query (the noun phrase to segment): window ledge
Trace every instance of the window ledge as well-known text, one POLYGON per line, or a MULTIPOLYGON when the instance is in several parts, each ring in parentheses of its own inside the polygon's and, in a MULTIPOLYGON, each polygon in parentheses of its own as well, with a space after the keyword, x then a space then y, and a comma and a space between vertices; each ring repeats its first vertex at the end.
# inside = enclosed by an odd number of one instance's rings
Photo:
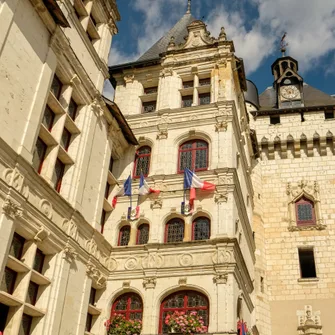
POLYGON ((58 158, 65 164, 67 165, 71 165, 74 164, 74 160, 70 157, 69 153, 61 146, 59 146, 58 158))
POLYGON ((204 93, 210 93, 211 89, 211 85, 206 85, 202 86, 198 86, 197 89, 199 94, 204 93))
POLYGON ((53 136, 42 123, 40 128, 39 135, 39 136, 42 140, 47 146, 53 146, 57 145, 57 141, 56 140, 53 136))
POLYGON ((88 313, 95 316, 95 315, 99 315, 101 314, 101 310, 90 304, 89 303, 88 309, 88 313))
POLYGON ((13 270, 18 273, 22 273, 27 272, 29 271, 29 267, 22 262, 17 259, 14 257, 10 255, 8 256, 7 267, 13 270))
POLYGON ((33 317, 41 317, 45 315, 45 312, 41 310, 30 304, 26 303, 24 307, 24 313, 33 317))
POLYGON ((20 300, 14 297, 6 292, 2 291, 0 291, 0 303, 2 303, 8 306, 19 306, 23 304, 24 303, 20 300))
POLYGON ((47 103, 52 110, 55 114, 62 114, 62 115, 66 113, 63 107, 60 103, 58 99, 56 98, 52 92, 50 92, 48 96, 48 101, 47 103))
POLYGON ((322 224, 316 224, 316 225, 294 226, 287 227, 290 232, 299 231, 303 231, 324 230, 326 229, 326 225, 322 224))
POLYGON ((114 208, 112 206, 108 200, 109 199, 104 198, 103 207, 103 208, 106 212, 110 212, 113 211, 114 208))
POLYGON ((315 283, 319 281, 319 278, 315 277, 316 278, 300 278, 298 279, 298 283, 305 284, 311 283, 315 283))
POLYGON ((31 281, 32 281, 39 285, 49 285, 51 282, 48 278, 34 270, 32 270, 31 277, 31 281))
POLYGON ((117 180, 113 174, 112 172, 108 171, 108 182, 111 186, 112 185, 118 184, 117 180))
POLYGON ((189 87, 191 88, 183 88, 179 90, 182 96, 189 96, 193 95, 194 87, 189 87))
POLYGON ((147 102, 156 101, 157 99, 157 95, 159 94, 155 93, 151 93, 149 94, 145 94, 140 96, 141 101, 143 102, 147 102))
POLYGON ((66 113, 65 126, 72 134, 79 134, 80 132, 79 128, 77 126, 70 116, 67 114, 66 113))

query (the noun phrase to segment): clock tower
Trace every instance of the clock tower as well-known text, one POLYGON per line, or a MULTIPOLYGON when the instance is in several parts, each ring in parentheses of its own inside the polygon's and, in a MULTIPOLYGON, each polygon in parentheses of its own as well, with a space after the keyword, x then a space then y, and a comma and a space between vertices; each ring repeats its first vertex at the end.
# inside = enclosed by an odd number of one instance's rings
POLYGON ((303 81, 302 77, 298 73, 298 62, 290 56, 285 56, 278 59, 273 63, 272 68, 272 73, 275 79, 274 86, 277 98, 277 107, 280 109, 285 108, 304 107, 303 92, 303 81))

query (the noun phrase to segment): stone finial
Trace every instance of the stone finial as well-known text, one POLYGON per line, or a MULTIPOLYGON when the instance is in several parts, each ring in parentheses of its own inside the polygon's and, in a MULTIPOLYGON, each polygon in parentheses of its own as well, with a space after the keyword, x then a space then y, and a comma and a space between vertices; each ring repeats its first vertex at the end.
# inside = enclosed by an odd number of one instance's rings
POLYGON ((188 0, 188 3, 187 10, 186 14, 190 14, 191 12, 191 0, 188 0))
POLYGON ((219 37, 219 41, 225 41, 227 40, 227 36, 225 30, 224 26, 223 28, 222 26, 221 29, 219 37))
POLYGON ((171 36, 167 49, 169 51, 175 49, 176 44, 175 43, 175 37, 173 36, 171 36))

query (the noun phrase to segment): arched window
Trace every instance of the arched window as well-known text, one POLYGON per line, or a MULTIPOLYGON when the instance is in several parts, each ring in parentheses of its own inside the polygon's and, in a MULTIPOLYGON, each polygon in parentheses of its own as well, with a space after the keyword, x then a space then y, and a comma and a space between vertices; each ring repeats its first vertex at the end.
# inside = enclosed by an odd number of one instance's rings
POLYGON ((141 174, 142 173, 145 177, 148 176, 149 172, 151 155, 151 148, 148 146, 143 146, 137 150, 135 155, 134 170, 133 174, 134 178, 139 178, 141 174))
POLYGON ((192 232, 192 239, 195 240, 205 240, 210 238, 210 221, 208 218, 204 217, 200 217, 196 219, 195 219, 193 223, 192 232))
POLYGON ((168 333, 169 329, 165 324, 165 319, 168 314, 173 314, 175 311, 188 313, 194 311, 196 311, 203 319, 205 325, 208 326, 209 320, 209 306, 208 299, 203 295, 195 291, 184 291, 182 292, 177 292, 165 298, 161 305, 160 313, 159 332, 160 334, 164 333, 164 334, 168 333))
POLYGON ((142 224, 138 227, 137 234, 137 245, 147 244, 149 239, 149 224, 142 224))
POLYGON ((120 314, 124 316, 127 320, 142 320, 143 309, 143 305, 142 300, 140 296, 134 293, 126 293, 117 298, 113 304, 112 308, 111 315, 112 316, 116 314, 120 314))
POLYGON ((127 226, 124 226, 120 229, 118 241, 118 246, 127 246, 129 242, 130 238, 130 234, 131 228, 128 224, 127 226))
POLYGON ((171 220, 166 224, 165 237, 165 242, 182 242, 184 237, 184 224, 183 220, 177 218, 171 220))
POLYGON ((179 152, 178 173, 182 173, 186 167, 193 171, 197 171, 206 170, 208 167, 208 142, 201 140, 193 140, 187 142, 183 144, 179 147, 179 152))
POLYGON ((296 213, 296 217, 297 225, 313 225, 316 223, 315 216, 314 203, 310 200, 304 197, 302 197, 295 203, 296 213))

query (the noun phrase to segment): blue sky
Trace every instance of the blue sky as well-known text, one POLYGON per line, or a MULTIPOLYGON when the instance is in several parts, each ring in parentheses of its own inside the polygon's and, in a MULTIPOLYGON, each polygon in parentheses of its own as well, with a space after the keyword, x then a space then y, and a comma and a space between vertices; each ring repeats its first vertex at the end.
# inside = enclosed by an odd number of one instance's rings
MULTIPOLYGON (((196 18, 201 19, 208 25, 208 29, 214 37, 218 36, 221 26, 225 27, 229 39, 234 40, 236 55, 243 58, 248 78, 255 82, 260 92, 272 84, 273 80, 270 67, 276 58, 280 56, 279 45, 280 38, 285 31, 287 32, 288 54, 299 61, 299 72, 307 83, 329 94, 335 94, 335 0, 192 0, 192 13, 196 18)), ((118 25, 119 33, 114 37, 109 61, 110 65, 119 64, 135 60, 171 28, 186 11, 187 0, 117 0, 118 7, 122 18, 118 25)))

